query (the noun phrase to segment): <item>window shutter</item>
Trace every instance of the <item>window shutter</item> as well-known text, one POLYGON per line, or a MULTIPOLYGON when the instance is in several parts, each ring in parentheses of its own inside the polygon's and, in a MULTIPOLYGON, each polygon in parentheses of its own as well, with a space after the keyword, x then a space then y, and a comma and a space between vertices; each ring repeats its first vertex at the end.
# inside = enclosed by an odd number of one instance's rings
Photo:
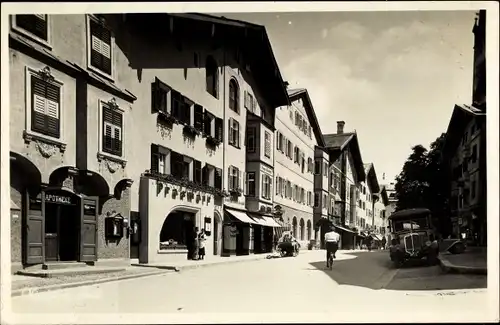
POLYGON ((214 185, 216 189, 222 190, 222 169, 216 168, 215 170, 214 185))
POLYGON ((279 178, 277 175, 275 179, 276 181, 276 187, 275 185, 276 191, 276 195, 280 194, 279 193, 279 178))
POLYGON ((228 120, 228 140, 229 144, 234 144, 233 135, 232 124, 232 120, 230 117, 228 120))
POLYGON ((233 185, 233 180, 232 167, 230 167, 232 166, 228 167, 228 188, 229 190, 233 190, 234 186, 233 188, 234 183, 233 185))
POLYGON ((197 160, 194 160, 194 182, 197 184, 202 184, 202 171, 201 162, 197 160))
POLYGON ((159 149, 158 145, 155 144, 151 144, 151 158, 150 156, 151 162, 151 172, 159 172, 159 149))
POLYGON ((172 116, 180 120, 181 120, 180 103, 181 105, 181 94, 178 92, 174 90, 171 90, 171 112, 172 116))
POLYGON ((16 15, 16 25, 21 28, 44 40, 48 40, 47 33, 48 30, 47 25, 47 15, 35 14, 30 14, 28 15, 16 15))
POLYGON ((219 142, 223 143, 223 120, 220 118, 215 118, 215 136, 219 142))
POLYGON ((203 131, 203 127, 204 123, 203 124, 204 116, 203 106, 196 104, 194 106, 194 125, 195 129, 199 130, 200 132, 203 131))
POLYGON ((244 175, 243 179, 244 183, 243 191, 244 189, 244 195, 248 195, 249 191, 248 190, 248 173, 244 172, 243 175, 244 175))
POLYGON ((238 169, 238 175, 237 173, 238 179, 238 189, 242 189, 243 185, 243 179, 242 175, 243 175, 242 171, 239 171, 238 169))
POLYGON ((202 167, 202 184, 205 185, 209 185, 209 173, 207 165, 206 165, 202 167))
POLYGON ((271 199, 273 191, 273 182, 272 177, 268 176, 265 176, 268 178, 269 188, 268 195, 268 199, 271 199))

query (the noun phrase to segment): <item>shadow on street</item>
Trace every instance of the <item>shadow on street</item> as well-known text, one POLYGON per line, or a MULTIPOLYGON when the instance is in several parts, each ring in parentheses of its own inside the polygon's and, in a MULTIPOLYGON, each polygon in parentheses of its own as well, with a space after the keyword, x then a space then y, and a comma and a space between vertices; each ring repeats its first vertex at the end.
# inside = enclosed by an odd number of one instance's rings
POLYGON ((426 266, 424 262, 415 261, 397 270, 390 260, 388 251, 374 251, 372 252, 367 252, 345 253, 356 257, 355 259, 341 260, 335 260, 332 270, 327 269, 325 261, 312 262, 310 264, 314 269, 325 272, 331 279, 341 285, 348 285, 362 287, 376 290, 380 289, 395 290, 450 290, 487 288, 487 277, 483 275, 471 275, 449 274, 444 273, 439 266, 426 266))

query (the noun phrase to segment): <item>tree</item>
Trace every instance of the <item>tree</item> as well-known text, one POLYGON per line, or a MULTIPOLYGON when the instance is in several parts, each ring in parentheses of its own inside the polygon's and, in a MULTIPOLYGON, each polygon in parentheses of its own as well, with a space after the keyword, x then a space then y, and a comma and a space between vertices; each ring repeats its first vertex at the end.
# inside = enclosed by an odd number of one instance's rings
POLYGON ((401 172, 397 177, 395 186, 397 202, 396 211, 412 208, 416 208, 425 206, 424 194, 428 185, 427 182, 426 170, 427 164, 427 149, 421 145, 417 145, 412 148, 412 152, 405 163, 401 172))
POLYGON ((414 146, 410 155, 405 163, 401 172, 397 177, 395 186, 397 202, 396 211, 411 208, 428 208, 432 212, 434 224, 440 233, 445 237, 451 232, 451 224, 449 210, 449 173, 447 165, 442 158, 442 150, 446 136, 443 132, 430 146, 430 151, 421 145, 414 146))

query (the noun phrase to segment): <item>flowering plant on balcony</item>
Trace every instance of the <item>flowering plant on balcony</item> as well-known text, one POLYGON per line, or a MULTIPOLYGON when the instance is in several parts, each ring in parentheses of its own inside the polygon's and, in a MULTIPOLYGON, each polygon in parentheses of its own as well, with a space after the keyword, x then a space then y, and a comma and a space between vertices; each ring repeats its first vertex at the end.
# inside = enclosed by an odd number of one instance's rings
POLYGON ((158 119, 170 125, 179 123, 178 119, 174 117, 174 116, 167 112, 161 111, 159 111, 158 114, 158 119))
POLYGON ((221 142, 216 138, 210 135, 205 135, 206 137, 206 142, 208 145, 215 146, 215 147, 219 146, 221 142))
POLYGON ((234 196, 237 196, 238 197, 242 195, 243 191, 239 188, 233 188, 229 190, 229 193, 234 196))
POLYGON ((184 124, 183 132, 184 134, 192 136, 196 136, 200 134, 201 132, 193 126, 186 124, 185 126, 184 124))

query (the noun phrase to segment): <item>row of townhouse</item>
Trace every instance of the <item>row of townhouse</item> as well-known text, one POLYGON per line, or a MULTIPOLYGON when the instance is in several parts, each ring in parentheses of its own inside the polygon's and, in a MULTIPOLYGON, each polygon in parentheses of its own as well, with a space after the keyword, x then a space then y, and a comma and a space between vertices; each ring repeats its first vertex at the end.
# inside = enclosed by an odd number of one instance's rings
POLYGON ((486 60, 485 56, 486 48, 486 10, 479 10, 473 26, 474 42, 472 104, 455 105, 446 133, 445 144, 443 150, 443 158, 448 167, 450 184, 450 215, 442 218, 449 218, 451 224, 446 235, 465 237, 470 244, 481 245, 486 245, 487 239, 487 215, 486 211, 487 199, 486 142, 486 60))
MULTIPOLYGON (((264 26, 201 14, 169 14, 14 15, 10 17, 9 46, 10 104, 11 261, 14 271, 29 266, 78 261, 93 265, 129 264, 132 258, 142 263, 174 261, 186 258, 187 248, 194 228, 204 229, 208 237, 207 255, 226 256, 270 252, 274 236, 287 227, 305 245, 308 241, 323 238, 325 221, 334 220, 338 227, 359 226, 362 219, 374 225, 374 218, 358 218, 358 196, 366 176, 355 134, 338 134, 346 138, 338 148, 325 141, 306 89, 290 89, 282 78, 264 26)), ((368 208, 372 211, 378 189, 373 169, 368 186, 371 192, 368 208)), ((359 206, 360 211, 366 211, 366 203, 359 206)))

